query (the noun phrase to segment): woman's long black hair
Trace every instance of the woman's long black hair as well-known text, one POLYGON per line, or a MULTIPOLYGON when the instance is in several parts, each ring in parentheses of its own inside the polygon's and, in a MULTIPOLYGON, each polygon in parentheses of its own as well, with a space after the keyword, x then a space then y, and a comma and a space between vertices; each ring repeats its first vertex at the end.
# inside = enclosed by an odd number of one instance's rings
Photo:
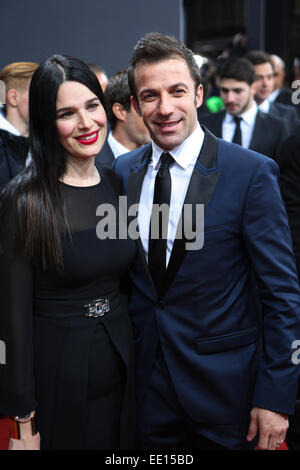
POLYGON ((28 167, 7 185, 0 198, 0 217, 2 221, 11 204, 12 197, 16 202, 19 226, 18 240, 26 255, 30 257, 33 266, 44 269, 49 263, 58 269, 62 269, 61 232, 62 228, 68 227, 64 214, 64 209, 60 198, 59 181, 66 169, 67 161, 66 152, 59 142, 56 127, 56 102, 58 90, 61 84, 66 81, 76 81, 88 87, 99 99, 105 110, 105 103, 103 93, 97 77, 87 64, 80 60, 72 57, 60 55, 54 55, 42 63, 33 75, 30 85, 29 96, 29 131, 30 149, 32 161, 28 167))

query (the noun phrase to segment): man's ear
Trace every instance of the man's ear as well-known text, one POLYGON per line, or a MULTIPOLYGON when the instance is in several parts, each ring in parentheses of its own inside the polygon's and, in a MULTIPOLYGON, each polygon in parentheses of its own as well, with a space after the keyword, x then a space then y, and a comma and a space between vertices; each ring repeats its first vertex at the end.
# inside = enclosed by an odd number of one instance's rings
POLYGON ((195 102, 196 108, 198 108, 202 105, 203 99, 203 85, 201 84, 197 87, 195 97, 195 102))
POLYGON ((112 109, 113 112, 116 118, 121 121, 125 121, 127 115, 127 111, 125 109, 120 103, 117 102, 113 104, 112 109))
POLYGON ((141 111, 139 105, 133 96, 131 96, 131 100, 132 106, 133 106, 135 110, 138 115, 138 116, 142 116, 141 111))
POLYGON ((17 107, 19 100, 19 94, 17 90, 13 88, 7 91, 6 98, 6 103, 13 107, 17 107))
POLYGON ((253 98, 255 98, 256 89, 256 85, 254 81, 250 86, 250 88, 253 98))

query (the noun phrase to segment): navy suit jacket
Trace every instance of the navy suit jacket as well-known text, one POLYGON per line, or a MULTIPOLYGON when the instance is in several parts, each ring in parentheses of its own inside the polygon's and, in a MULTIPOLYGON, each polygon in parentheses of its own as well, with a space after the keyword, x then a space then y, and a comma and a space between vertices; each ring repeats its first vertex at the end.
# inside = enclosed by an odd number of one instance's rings
MULTIPOLYGON (((160 295, 156 290, 151 278, 140 240, 137 241, 139 255, 131 271, 132 289, 129 302, 135 338, 137 395, 139 404, 143 401, 151 375, 157 347, 160 343, 178 398, 189 417, 203 426, 203 435, 232 449, 241 448, 245 445, 251 407, 256 406, 284 413, 293 413, 299 372, 292 359, 292 342, 300 337, 300 294, 287 217, 278 184, 278 166, 272 159, 217 138, 205 129, 204 143, 192 174, 184 204, 204 204, 204 246, 198 250, 187 250, 185 238, 176 238, 160 295)), ((117 158, 114 169, 122 178, 129 207, 139 201, 141 187, 151 155, 151 145, 117 158)))

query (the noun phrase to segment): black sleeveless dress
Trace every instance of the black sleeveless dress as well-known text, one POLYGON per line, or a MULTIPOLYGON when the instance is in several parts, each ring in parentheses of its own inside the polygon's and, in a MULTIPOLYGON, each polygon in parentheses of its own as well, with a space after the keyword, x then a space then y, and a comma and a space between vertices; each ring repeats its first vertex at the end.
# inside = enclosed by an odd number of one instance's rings
MULTIPOLYGON (((59 273, 53 269, 37 272, 20 253, 2 254, 0 260, 1 288, 0 339, 6 343, 6 363, 0 366, 0 413, 4 415, 22 415, 36 408, 41 438, 41 447, 45 449, 126 449, 134 446, 133 342, 126 304, 120 290, 121 278, 126 277, 135 256, 135 243, 128 238, 118 238, 119 207, 118 198, 120 191, 118 178, 110 170, 101 168, 101 183, 90 187, 74 187, 60 182, 61 195, 65 205, 69 231, 63 235, 63 271, 59 273), (97 311, 103 316, 95 315, 95 301, 104 308, 97 311), (100 208, 109 210, 109 223, 105 223, 107 212, 100 208)), ((9 231, 12 237, 17 228, 9 224, 9 231)))

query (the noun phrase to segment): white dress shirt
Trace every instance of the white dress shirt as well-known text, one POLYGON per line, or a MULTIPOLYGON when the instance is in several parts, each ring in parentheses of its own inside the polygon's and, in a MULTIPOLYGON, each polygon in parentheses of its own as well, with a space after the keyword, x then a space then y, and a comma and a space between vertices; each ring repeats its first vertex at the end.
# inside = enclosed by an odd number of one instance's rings
POLYGON ((269 113, 270 107, 270 102, 268 98, 264 100, 258 107, 261 111, 265 113, 269 113))
POLYGON ((270 102, 274 102, 278 96, 281 91, 281 88, 278 88, 272 92, 268 97, 268 101, 270 102))
POLYGON ((0 109, 0 129, 9 132, 14 135, 19 136, 21 135, 19 131, 5 118, 4 112, 4 108, 2 106, 0 109))
MULTIPOLYGON (((239 116, 242 118, 240 125, 241 129, 242 143, 243 148, 249 148, 255 124, 257 112, 258 108, 256 103, 254 102, 251 108, 239 116)), ((235 132, 236 124, 234 120, 234 116, 233 116, 226 112, 222 125, 222 138, 231 143, 235 132)))
MULTIPOLYGON (((177 226, 192 173, 203 144, 204 136, 204 132, 198 123, 196 130, 180 145, 169 152, 176 162, 170 168, 170 172, 172 185, 170 205, 168 235, 167 245, 166 262, 168 264, 172 250, 177 230, 177 226)), ((148 247, 150 222, 154 193, 155 178, 159 168, 159 160, 163 150, 157 146, 153 141, 152 144, 152 158, 145 175, 141 191, 138 216, 139 232, 145 255, 148 261, 148 247)))
POLYGON ((127 153, 131 151, 128 149, 114 138, 114 137, 111 131, 108 136, 108 142, 110 146, 115 158, 125 153, 127 153))

